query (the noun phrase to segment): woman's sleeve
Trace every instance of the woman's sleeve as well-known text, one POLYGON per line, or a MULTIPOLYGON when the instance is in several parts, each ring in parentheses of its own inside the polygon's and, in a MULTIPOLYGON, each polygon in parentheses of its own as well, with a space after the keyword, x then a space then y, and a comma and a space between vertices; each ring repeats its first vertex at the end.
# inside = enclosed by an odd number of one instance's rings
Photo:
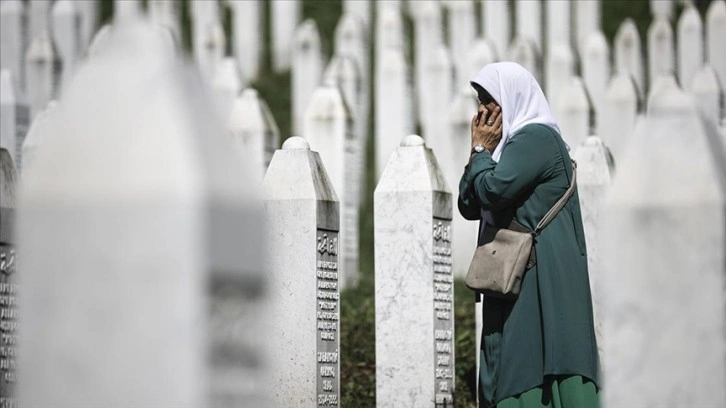
POLYGON ((498 163, 493 160, 490 154, 485 152, 476 154, 466 168, 459 187, 459 209, 463 216, 468 219, 475 211, 478 215, 480 209, 487 210, 497 210, 510 206, 520 198, 522 194, 529 190, 547 174, 554 166, 558 147, 549 132, 535 128, 525 130, 515 135, 506 146, 498 163))

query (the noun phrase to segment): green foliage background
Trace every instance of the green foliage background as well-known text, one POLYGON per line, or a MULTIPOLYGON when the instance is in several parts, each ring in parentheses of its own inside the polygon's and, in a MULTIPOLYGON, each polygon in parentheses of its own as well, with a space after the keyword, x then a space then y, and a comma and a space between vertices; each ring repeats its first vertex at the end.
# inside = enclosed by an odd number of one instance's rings
MULTIPOLYGON (((375 407, 375 341, 373 235, 373 192, 375 187, 374 140, 369 130, 366 153, 367 173, 365 179, 367 193, 361 208, 360 231, 360 257, 361 279, 359 287, 343 291, 341 299, 341 407, 375 407)), ((456 389, 455 402, 457 407, 474 407, 476 384, 475 362, 474 297, 461 281, 455 283, 456 373, 456 389)), ((251 86, 257 89, 269 106, 277 122, 283 140, 291 135, 291 105, 290 72, 277 73, 272 70, 270 40, 270 1, 266 0, 263 9, 264 31, 264 53, 262 74, 251 86)), ((644 51, 647 37, 647 29, 651 21, 648 0, 602 0, 602 29, 611 46, 617 29, 625 18, 632 18, 638 28, 644 51)), ((302 17, 314 19, 319 29, 325 56, 330 57, 333 47, 334 30, 342 12, 342 0, 302 0, 302 17)), ((181 0, 182 44, 188 52, 191 48, 191 25, 189 0, 181 0)), ((109 22, 113 14, 113 0, 101 0, 100 13, 100 24, 109 22)), ((230 10, 226 5, 223 10, 223 20, 228 39, 231 32, 230 10)), ((694 3, 703 17, 711 0, 696 0, 694 3)), ((412 24, 409 18, 404 20, 408 38, 412 37, 412 24)), ((409 43, 408 56, 411 61, 414 57, 413 48, 409 43)), ((679 1, 675 16, 679 16, 682 6, 679 1)), ((371 116, 369 123, 372 130, 375 118, 371 116)), ((415 7, 415 0, 406 1, 415 7)), ((371 35, 371 44, 375 44, 375 39, 371 35)), ((478 16, 480 3, 476 2, 478 16)), ((516 2, 509 0, 513 8, 516 2)))

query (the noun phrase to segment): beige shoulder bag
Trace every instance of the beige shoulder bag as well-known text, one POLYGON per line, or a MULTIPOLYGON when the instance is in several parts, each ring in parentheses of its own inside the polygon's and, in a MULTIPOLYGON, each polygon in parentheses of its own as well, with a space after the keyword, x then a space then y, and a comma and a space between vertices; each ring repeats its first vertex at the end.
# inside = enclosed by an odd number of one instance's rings
POLYGON ((532 232, 514 220, 507 228, 499 228, 486 224, 480 237, 481 244, 477 248, 465 278, 465 284, 471 289, 489 296, 514 299, 518 296, 525 271, 536 264, 536 257, 533 249, 534 239, 555 217, 564 206, 573 193, 576 185, 576 164, 573 159, 572 164, 573 173, 570 185, 565 193, 545 215, 532 232))

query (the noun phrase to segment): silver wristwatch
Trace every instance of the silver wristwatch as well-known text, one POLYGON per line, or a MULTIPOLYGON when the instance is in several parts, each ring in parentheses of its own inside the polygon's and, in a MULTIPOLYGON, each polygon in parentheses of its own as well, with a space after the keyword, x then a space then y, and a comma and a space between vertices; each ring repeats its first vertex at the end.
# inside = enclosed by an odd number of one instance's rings
POLYGON ((484 145, 478 144, 472 147, 470 154, 479 153, 484 152, 484 151, 488 152, 490 151, 483 146, 484 145))

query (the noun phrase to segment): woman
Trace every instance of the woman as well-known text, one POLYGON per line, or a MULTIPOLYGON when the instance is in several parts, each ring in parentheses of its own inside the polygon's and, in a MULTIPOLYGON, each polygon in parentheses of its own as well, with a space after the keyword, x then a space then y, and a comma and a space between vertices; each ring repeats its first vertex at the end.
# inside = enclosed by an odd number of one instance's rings
MULTIPOLYGON (((586 249, 578 195, 576 190, 565 206, 535 240, 537 264, 525 272, 518 299, 512 301, 488 296, 483 299, 483 328, 480 355, 480 404, 484 407, 570 407, 583 408, 599 406, 598 391, 598 359, 588 278, 586 249)), ((458 208, 465 218, 499 226, 508 225, 512 218, 532 230, 544 215, 565 192, 572 178, 572 165, 567 146, 562 139, 545 97, 533 76, 517 63, 505 62, 486 65, 471 82, 479 97, 479 113, 472 118, 471 155, 460 182, 458 208)))

